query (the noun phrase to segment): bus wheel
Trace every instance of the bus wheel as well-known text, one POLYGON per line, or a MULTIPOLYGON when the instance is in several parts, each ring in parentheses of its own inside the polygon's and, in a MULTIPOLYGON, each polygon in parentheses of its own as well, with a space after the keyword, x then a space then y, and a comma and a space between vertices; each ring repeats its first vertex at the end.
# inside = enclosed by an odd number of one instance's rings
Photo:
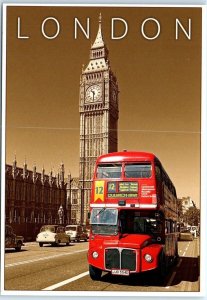
POLYGON ((89 274, 92 280, 99 280, 101 279, 102 271, 102 270, 95 267, 91 265, 89 265, 89 274))

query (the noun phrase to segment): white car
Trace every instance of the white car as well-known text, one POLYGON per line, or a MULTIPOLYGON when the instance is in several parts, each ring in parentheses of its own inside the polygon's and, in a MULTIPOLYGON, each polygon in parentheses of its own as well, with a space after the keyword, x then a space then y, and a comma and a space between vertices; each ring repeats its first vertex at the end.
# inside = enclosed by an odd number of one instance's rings
POLYGON ((65 232, 70 236, 70 240, 76 242, 74 241, 80 242, 80 240, 82 240, 87 241, 88 237, 87 232, 85 231, 83 226, 81 225, 67 225, 65 228, 65 232))
POLYGON ((198 227, 196 226, 191 226, 190 231, 191 233, 194 237, 195 239, 198 235, 198 227))
POLYGON ((65 229, 64 226, 56 225, 45 225, 41 227, 40 232, 37 236, 36 238, 36 242, 38 242, 40 247, 42 247, 44 243, 45 244, 50 244, 54 246, 57 245, 57 246, 61 243, 66 243, 64 244, 69 245, 70 241, 70 236, 69 236, 65 233, 65 229))

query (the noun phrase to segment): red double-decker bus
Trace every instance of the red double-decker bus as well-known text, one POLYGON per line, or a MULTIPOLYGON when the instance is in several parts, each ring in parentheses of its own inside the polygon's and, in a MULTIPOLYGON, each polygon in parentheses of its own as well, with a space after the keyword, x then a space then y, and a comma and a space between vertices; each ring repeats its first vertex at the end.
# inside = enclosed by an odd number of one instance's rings
POLYGON ((176 190, 172 182, 162 166, 161 162, 154 154, 142 152, 133 152, 123 151, 100 156, 97 160, 94 175, 90 205, 90 218, 91 230, 89 242, 88 260, 90 277, 94 280, 100 280, 103 271, 111 272, 111 274, 128 276, 132 273, 138 273, 156 269, 162 277, 165 275, 170 264, 176 261, 178 256, 177 235, 177 226, 178 216, 176 190))

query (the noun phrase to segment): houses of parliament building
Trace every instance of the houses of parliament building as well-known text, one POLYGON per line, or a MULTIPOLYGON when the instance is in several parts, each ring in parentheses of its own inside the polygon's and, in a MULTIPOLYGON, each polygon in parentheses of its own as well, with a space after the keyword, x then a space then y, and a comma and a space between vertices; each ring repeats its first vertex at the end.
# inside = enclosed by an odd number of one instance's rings
POLYGON ((96 159, 99 155, 117 151, 118 143, 118 118, 119 116, 118 103, 119 92, 117 80, 111 69, 109 58, 109 52, 104 41, 102 31, 102 21, 100 15, 97 35, 95 40, 90 49, 89 62, 82 69, 80 80, 79 111, 80 115, 80 147, 79 178, 72 178, 70 174, 65 174, 63 162, 60 166, 58 174, 55 177, 51 170, 50 175, 46 175, 44 168, 39 174, 34 165, 33 170, 28 170, 26 161, 22 168, 17 167, 16 157, 12 165, 6 165, 6 188, 5 211, 6 223, 12 224, 18 232, 27 236, 28 240, 34 238, 41 225, 46 224, 57 224, 61 222, 58 214, 59 208, 63 209, 63 224, 87 224, 88 220, 89 204, 91 185, 96 159))

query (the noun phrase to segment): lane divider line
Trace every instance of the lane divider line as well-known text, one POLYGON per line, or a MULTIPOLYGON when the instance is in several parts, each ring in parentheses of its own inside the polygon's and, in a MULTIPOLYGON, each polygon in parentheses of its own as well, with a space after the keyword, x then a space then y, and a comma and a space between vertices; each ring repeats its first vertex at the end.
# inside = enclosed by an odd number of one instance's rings
POLYGON ((80 250, 72 252, 59 254, 51 256, 44 257, 35 259, 28 260, 26 261, 22 261, 18 262, 5 265, 5 268, 16 266, 20 265, 27 264, 40 261, 47 260, 54 258, 57 258, 58 257, 70 255, 86 251, 89 249, 82 249, 84 250, 80 250))
POLYGON ((63 286, 64 285, 68 284, 79 279, 88 275, 89 275, 89 271, 87 271, 85 272, 73 277, 58 283, 50 286, 41 290, 46 291, 51 291, 58 288, 63 286))

